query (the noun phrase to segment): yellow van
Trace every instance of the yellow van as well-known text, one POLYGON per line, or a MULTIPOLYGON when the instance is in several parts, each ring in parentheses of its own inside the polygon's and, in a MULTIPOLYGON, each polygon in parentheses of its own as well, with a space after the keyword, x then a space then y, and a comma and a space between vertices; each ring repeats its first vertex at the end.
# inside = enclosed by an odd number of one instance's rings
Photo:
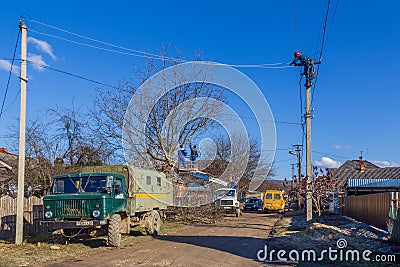
POLYGON ((282 213, 286 212, 285 211, 285 205, 284 192, 280 190, 266 190, 266 191, 263 198, 263 211, 267 212, 272 211, 276 211, 282 213))

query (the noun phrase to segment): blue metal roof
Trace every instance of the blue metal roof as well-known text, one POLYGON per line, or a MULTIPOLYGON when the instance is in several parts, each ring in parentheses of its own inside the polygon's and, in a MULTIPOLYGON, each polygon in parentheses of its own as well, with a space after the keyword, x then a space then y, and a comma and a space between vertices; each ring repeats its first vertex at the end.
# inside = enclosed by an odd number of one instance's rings
POLYGON ((400 189, 400 179, 348 179, 348 187, 351 188, 380 188, 395 187, 399 187, 400 189))

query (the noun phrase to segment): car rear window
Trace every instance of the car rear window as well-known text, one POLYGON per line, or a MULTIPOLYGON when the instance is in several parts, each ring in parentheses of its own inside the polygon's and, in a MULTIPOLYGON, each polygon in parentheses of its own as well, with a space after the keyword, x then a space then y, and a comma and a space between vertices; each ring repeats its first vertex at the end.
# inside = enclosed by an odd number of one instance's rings
POLYGON ((271 193, 267 193, 266 195, 266 199, 272 199, 272 194, 271 193))
POLYGON ((279 200, 280 198, 280 194, 274 194, 274 198, 275 200, 279 200))

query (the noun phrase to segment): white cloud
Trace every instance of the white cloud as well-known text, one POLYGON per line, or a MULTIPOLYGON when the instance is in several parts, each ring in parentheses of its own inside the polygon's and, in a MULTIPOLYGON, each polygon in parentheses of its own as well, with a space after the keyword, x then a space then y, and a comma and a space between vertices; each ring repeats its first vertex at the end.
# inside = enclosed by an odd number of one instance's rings
POLYGON ((400 167, 400 163, 394 162, 385 161, 379 160, 374 160, 376 161, 371 161, 371 162, 380 167, 400 167))
POLYGON ((350 146, 348 145, 334 145, 333 147, 335 148, 333 149, 344 150, 350 149, 350 146))
POLYGON ((34 54, 30 54, 29 52, 27 59, 27 60, 31 62, 31 64, 35 69, 39 71, 43 71, 45 66, 46 68, 48 65, 43 59, 41 55, 34 54))
MULTIPOLYGON (((4 70, 9 72, 11 67, 11 62, 6 60, 1 60, 0 58, 0 69, 4 70)), ((15 75, 19 76, 20 71, 20 67, 15 65, 13 65, 12 73, 15 75)))
POLYGON ((28 43, 33 43, 38 50, 43 52, 47 54, 54 60, 58 59, 57 58, 53 52, 52 46, 48 43, 44 41, 40 40, 37 39, 32 37, 28 37, 28 43))
POLYGON ((318 161, 318 160, 314 162, 314 166, 320 167, 333 168, 338 168, 343 163, 334 160, 328 157, 322 157, 321 160, 318 161))

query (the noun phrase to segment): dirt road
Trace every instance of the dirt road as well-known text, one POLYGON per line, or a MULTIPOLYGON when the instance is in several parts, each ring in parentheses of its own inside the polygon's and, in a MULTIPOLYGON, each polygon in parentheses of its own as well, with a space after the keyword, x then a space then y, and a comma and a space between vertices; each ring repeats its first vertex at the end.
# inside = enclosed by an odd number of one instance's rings
POLYGON ((163 235, 153 238, 138 239, 124 243, 118 248, 111 248, 107 250, 83 256, 76 259, 69 259, 44 266, 149 266, 263 266, 257 259, 256 253, 263 248, 270 231, 278 219, 279 215, 275 214, 264 214, 263 213, 246 213, 241 217, 225 217, 225 220, 212 225, 200 225, 186 226, 174 232, 167 235, 163 235))

